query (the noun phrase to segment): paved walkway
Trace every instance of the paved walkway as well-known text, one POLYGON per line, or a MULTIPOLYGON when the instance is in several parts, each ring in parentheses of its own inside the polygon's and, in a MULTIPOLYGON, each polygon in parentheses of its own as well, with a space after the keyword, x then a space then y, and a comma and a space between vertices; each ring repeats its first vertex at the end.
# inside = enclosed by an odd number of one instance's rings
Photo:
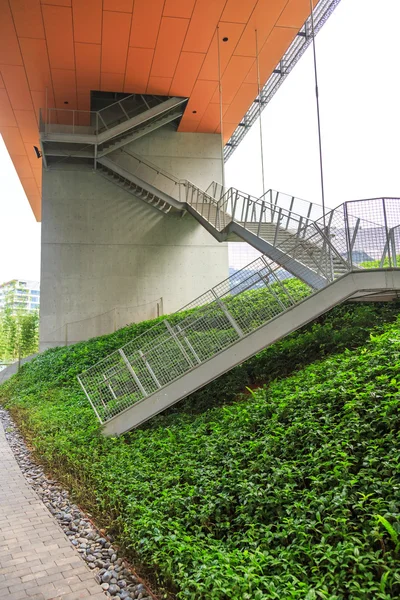
POLYGON ((30 488, 18 466, 6 439, 3 428, 0 422, 0 600, 105 600, 105 595, 94 579, 94 575, 72 547, 62 530, 34 491, 30 488))

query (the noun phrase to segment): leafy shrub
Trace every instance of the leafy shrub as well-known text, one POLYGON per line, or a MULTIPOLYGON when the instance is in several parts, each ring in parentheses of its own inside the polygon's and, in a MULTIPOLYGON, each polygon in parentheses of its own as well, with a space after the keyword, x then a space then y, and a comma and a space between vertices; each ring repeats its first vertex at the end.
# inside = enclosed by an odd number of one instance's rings
MULTIPOLYGON (((37 456, 109 530, 136 560, 152 569, 160 581, 181 600, 347 599, 352 600, 392 599, 400 597, 399 534, 400 483, 399 398, 400 341, 397 305, 353 305, 347 304, 285 338, 142 427, 117 439, 102 437, 93 414, 76 381, 76 374, 155 323, 142 323, 73 347, 50 350, 22 368, 19 374, 0 388, 0 393, 35 450, 37 456)), ((174 315, 171 319, 177 321, 184 315, 174 315)))

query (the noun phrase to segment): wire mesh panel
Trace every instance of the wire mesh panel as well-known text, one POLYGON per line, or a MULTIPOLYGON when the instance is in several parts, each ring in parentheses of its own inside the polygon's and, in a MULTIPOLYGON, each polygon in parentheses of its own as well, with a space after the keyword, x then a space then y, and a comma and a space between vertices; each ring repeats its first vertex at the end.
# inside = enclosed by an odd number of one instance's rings
POLYGON ((130 406, 155 392, 236 342, 245 335, 256 329, 310 293, 311 289, 304 285, 300 290, 287 289, 288 283, 285 279, 288 275, 282 267, 262 257, 227 279, 183 308, 183 318, 162 321, 83 373, 79 379, 100 421, 105 422, 130 406))
MULTIPOLYGON (((279 219, 270 203, 266 210, 279 231, 283 213, 288 223, 296 222, 298 227, 292 230, 283 227, 284 236, 276 237, 276 244, 285 254, 278 264, 263 256, 257 259, 184 307, 183 312, 159 323, 83 373, 79 379, 100 421, 104 422, 139 401, 149 396, 238 341, 314 292, 311 286, 289 278, 293 259, 324 275, 327 283, 354 268, 397 267, 397 258, 400 254, 400 199, 380 199, 346 203, 315 222, 305 220, 298 215, 290 214, 281 207, 279 219)), ((217 201, 207 194, 201 193, 201 201, 196 206, 215 223, 219 223, 222 201, 225 208, 236 202, 240 193, 231 191, 217 201)), ((258 201, 242 195, 242 201, 251 227, 251 219, 259 221, 265 217, 258 201)), ((197 192, 197 187, 188 186, 185 193, 197 192)))
POLYGON ((120 352, 114 352, 85 372, 79 376, 79 380, 85 391, 100 421, 103 423, 146 395, 143 392, 135 379, 132 375, 120 352))

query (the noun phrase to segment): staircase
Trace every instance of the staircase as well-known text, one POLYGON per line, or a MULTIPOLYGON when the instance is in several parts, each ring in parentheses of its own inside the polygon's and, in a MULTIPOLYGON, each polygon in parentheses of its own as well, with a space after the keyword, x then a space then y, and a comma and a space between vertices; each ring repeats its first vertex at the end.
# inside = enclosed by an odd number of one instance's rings
POLYGON ((377 199, 346 203, 321 217, 316 206, 309 203, 301 216, 292 210, 297 199, 292 198, 288 208, 272 190, 258 200, 235 189, 215 191, 215 186, 204 192, 187 180, 179 180, 129 151, 125 166, 121 157, 117 164, 110 156, 99 159, 99 173, 163 212, 190 213, 219 241, 246 241, 265 254, 182 309, 187 316, 171 315, 80 375, 78 379, 103 428, 104 435, 118 435, 138 426, 276 341, 345 301, 382 301, 397 298, 400 293, 400 271, 397 267, 397 257, 400 253, 400 199, 377 199), (363 268, 363 255, 376 259, 377 268, 363 268), (294 285, 290 274, 301 280, 294 285))
POLYGON ((96 160, 167 124, 180 119, 183 114, 187 102, 186 98, 168 98, 153 96, 139 96, 143 100, 138 103, 138 95, 133 94, 98 111, 84 111, 53 109, 48 109, 47 114, 40 112, 40 136, 43 159, 47 168, 61 159, 74 162, 78 159, 95 165, 96 160))
POLYGON ((293 293, 263 257, 250 266, 251 274, 243 272, 235 275, 233 280, 227 280, 197 300, 192 312, 185 319, 167 318, 80 375, 78 379, 103 428, 104 435, 118 435, 138 426, 273 343, 318 317, 340 303, 350 300, 390 300, 400 295, 400 269, 381 269, 350 272, 318 291, 304 288, 293 293), (246 304, 246 319, 243 318, 243 304, 246 304))
POLYGON ((283 267, 290 273, 316 289, 320 289, 335 276, 345 273, 348 267, 345 259, 330 245, 321 225, 273 203, 270 198, 257 199, 232 188, 228 190, 217 199, 186 180, 180 180, 130 151, 121 151, 118 163, 111 157, 99 158, 97 162, 99 173, 136 196, 151 204, 163 212, 188 212, 219 241, 246 242, 283 267), (123 162, 122 158, 126 158, 129 169, 122 167, 123 162))
POLYGON ((400 253, 400 199, 384 198, 346 203, 322 216, 319 206, 270 190, 259 199, 232 188, 227 190, 214 182, 205 192, 187 180, 180 180, 125 148, 130 142, 180 117, 187 100, 179 98, 157 99, 138 114, 135 102, 129 97, 87 117, 72 115, 73 123, 41 121, 41 141, 46 167, 60 160, 92 164, 97 173, 171 218, 189 213, 218 241, 245 241, 261 252, 261 257, 184 308, 186 316, 174 315, 162 321, 80 375, 78 379, 100 422, 106 435, 117 435, 136 427, 276 341, 344 301, 392 300, 400 294, 400 271, 397 267, 397 258, 400 253), (375 268, 365 269, 365 259, 375 268), (292 275, 299 280, 293 285, 292 275))

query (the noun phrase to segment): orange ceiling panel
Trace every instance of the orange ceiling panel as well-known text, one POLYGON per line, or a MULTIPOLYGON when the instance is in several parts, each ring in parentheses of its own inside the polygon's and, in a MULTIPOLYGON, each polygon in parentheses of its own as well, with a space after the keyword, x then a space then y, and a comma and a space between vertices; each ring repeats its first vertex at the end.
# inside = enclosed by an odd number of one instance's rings
POLYGON ((235 51, 236 55, 256 57, 256 36, 255 32, 257 29, 258 47, 259 52, 270 33, 276 24, 288 0, 275 0, 272 2, 269 0, 258 0, 257 4, 247 24, 241 39, 235 51))
POLYGON ((36 183, 38 188, 41 189, 42 179, 42 169, 40 164, 39 167, 40 168, 32 169, 36 183))
POLYGON ((180 18, 163 17, 161 23, 151 73, 152 77, 173 77, 179 58, 180 53, 189 23, 189 20, 180 18))
MULTIPOLYGON (((244 56, 233 56, 222 77, 222 102, 225 104, 230 104, 241 84, 246 77, 255 60, 250 57, 244 56)), ((219 93, 216 91, 211 101, 211 102, 219 103, 219 93)))
MULTIPOLYGON (((277 23, 277 26, 282 27, 291 27, 299 30, 304 23, 310 12, 310 0, 289 0, 277 23)), ((318 0, 314 0, 314 5, 316 5, 318 0)))
POLYGON ((235 123, 224 123, 223 134, 223 139, 224 143, 227 143, 238 125, 235 123))
POLYGON ((46 40, 42 40, 25 38, 20 38, 20 45, 29 86, 31 91, 37 91, 44 90, 47 88, 52 90, 52 82, 47 49, 46 40))
POLYGON ((103 10, 108 11, 126 12, 127 13, 132 14, 133 0, 104 0, 103 10))
POLYGON ((199 76, 200 79, 204 79, 218 81, 218 38, 219 36, 221 73, 223 73, 229 62, 244 29, 244 25, 239 23, 233 23, 221 22, 219 25, 219 31, 214 33, 214 35, 199 76), (223 40, 227 38, 225 42, 223 40))
POLYGON ((135 0, 132 19, 132 24, 129 45, 133 47, 151 48, 155 48, 160 24, 164 5, 164 0, 139 0, 135 0))
POLYGON ((187 35, 183 49, 183 51, 206 53, 212 40, 217 25, 224 7, 226 0, 197 0, 191 19, 187 35))
POLYGON ((8 0, 0 0, 0 65, 8 64, 11 65, 23 65, 21 54, 19 48, 18 40, 8 0))
POLYGON ((38 126, 36 118, 34 111, 16 110, 15 113, 15 117, 24 143, 29 143, 37 145, 38 139, 38 126))
POLYGON ((257 0, 228 0, 221 18, 221 21, 236 23, 247 23, 252 13, 257 2, 257 0))
POLYGON ((103 16, 102 46, 101 67, 102 72, 111 73, 125 73, 129 40, 131 25, 132 15, 128 13, 104 11, 103 16))
POLYGON ((73 37, 72 14, 72 9, 62 6, 46 5, 42 5, 42 10, 45 28, 48 49, 50 60, 50 67, 53 69, 75 69, 73 37))
POLYGON ((69 110, 77 108, 76 74, 75 70, 52 69, 52 76, 55 100, 55 104, 58 109, 69 110))
POLYGON ((11 104, 6 89, 0 89, 0 126, 5 126, 16 127, 17 125, 13 109, 11 104))
MULTIPOLYGON (((220 125, 220 105, 216 104, 210 103, 206 109, 200 122, 197 129, 198 132, 207 133, 212 133, 216 132, 220 125)), ((223 107, 223 112, 228 108, 227 106, 223 107)))
POLYGON ((72 5, 73 9, 73 17, 74 39, 75 43, 78 42, 97 44, 101 44, 102 24, 102 0, 74 0, 72 5))
POLYGON ((162 95, 167 95, 170 88, 172 82, 172 78, 156 77, 151 76, 148 83, 147 90, 147 94, 162 95))
POLYGON ((10 0, 10 4, 15 27, 18 36, 23 37, 43 39, 45 38, 41 9, 40 0, 10 0))
POLYGON ((54 108, 55 102, 53 93, 52 88, 49 90, 43 90, 39 92, 33 91, 32 90, 31 94, 36 116, 39 116, 39 111, 41 108, 44 112, 46 108, 54 108))
POLYGON ((237 125, 241 120, 255 98, 258 94, 258 89, 257 84, 247 83, 243 83, 224 115, 224 123, 235 123, 237 125))
MULTIPOLYGON (((278 63, 285 50, 294 38, 296 33, 293 29, 287 28, 281 28, 275 27, 271 33, 267 41, 264 45, 259 55, 259 66, 261 87, 265 83, 272 71, 278 63)), ((257 76, 255 61, 245 80, 246 83, 257 83, 257 76)))
POLYGON ((124 73, 105 73, 101 72, 101 84, 100 89, 103 91, 108 91, 123 90, 124 80, 124 73))
POLYGON ((177 67, 174 76, 169 93, 170 96, 177 96, 188 97, 190 96, 205 58, 205 54, 186 52, 181 52, 177 67))
POLYGON ((26 155, 25 147, 18 127, 8 127, 0 126, 0 133, 2 136, 12 159, 15 156, 20 156, 26 155))
MULTIPOLYGON (((261 86, 265 83, 310 13, 310 0, 0 0, 0 129, 37 218, 40 214, 41 161, 36 158, 31 146, 39 144, 37 127, 39 108, 56 108, 69 118, 72 114, 69 109, 90 110, 90 91, 99 90, 114 92, 144 93, 188 97, 189 101, 179 127, 180 132, 218 132, 220 127, 218 55, 222 77, 223 131, 225 142, 241 120, 257 94, 256 49, 256 33, 257 29, 261 86)), ((75 115, 75 122, 84 123, 88 114, 75 115)))
POLYGON ((52 5, 59 6, 70 7, 71 5, 71 0, 41 0, 41 4, 46 5, 52 5))
POLYGON ((32 168, 27 156, 26 155, 16 156, 13 159, 14 166, 20 178, 31 178, 34 176, 32 168))
POLYGON ((186 18, 190 18, 192 14, 195 3, 195 0, 166 0, 163 12, 164 16, 177 17, 186 18))
POLYGON ((125 79, 124 91, 128 92, 145 93, 147 88, 154 52, 154 50, 149 48, 134 48, 130 47, 128 51, 128 56, 125 79))
POLYGON ((182 121, 179 127, 179 132, 181 132, 192 133, 196 131, 198 125, 198 121, 193 121, 189 119, 184 119, 186 120, 182 121))
POLYGON ((90 90, 98 90, 100 87, 100 70, 101 46, 96 44, 76 43, 75 46, 76 70, 76 80, 77 88, 79 93, 86 91, 89 99, 90 97, 90 90))
POLYGON ((199 123, 214 93, 218 88, 218 83, 211 81, 197 80, 190 98, 179 128, 180 131, 186 120, 193 122, 199 123))
POLYGON ((33 108, 31 96, 26 76, 24 67, 19 66, 4 65, 0 67, 3 80, 11 103, 14 109, 21 110, 32 110, 33 108))
POLYGON ((33 171, 37 170, 38 168, 41 172, 41 163, 40 159, 38 159, 33 151, 32 144, 30 143, 24 143, 25 149, 30 163, 33 171))

